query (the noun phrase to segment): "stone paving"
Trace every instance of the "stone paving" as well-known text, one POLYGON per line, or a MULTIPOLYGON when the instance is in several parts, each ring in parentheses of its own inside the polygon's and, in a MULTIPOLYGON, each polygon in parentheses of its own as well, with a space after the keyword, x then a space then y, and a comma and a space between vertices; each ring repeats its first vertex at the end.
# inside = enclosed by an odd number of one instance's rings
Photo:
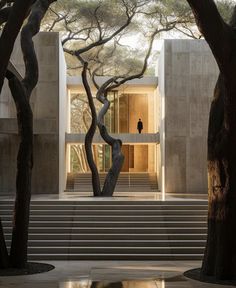
POLYGON ((0 287, 3 288, 84 288, 212 288, 222 287, 221 288, 231 287, 233 286, 206 284, 208 283, 200 283, 196 281, 185 278, 182 273, 187 270, 198 267, 202 264, 198 261, 143 261, 67 261, 53 261, 49 264, 53 264, 56 268, 50 272, 27 276, 3 277, 0 278, 0 287))

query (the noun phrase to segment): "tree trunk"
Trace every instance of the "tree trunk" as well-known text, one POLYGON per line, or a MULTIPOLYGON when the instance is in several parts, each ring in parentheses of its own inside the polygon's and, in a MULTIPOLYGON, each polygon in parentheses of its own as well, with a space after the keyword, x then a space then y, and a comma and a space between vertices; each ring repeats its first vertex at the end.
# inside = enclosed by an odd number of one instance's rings
POLYGON ((232 262, 233 253, 236 237, 236 231, 233 224, 236 219, 234 209, 233 207, 236 207, 236 203, 232 195, 235 194, 231 183, 234 177, 231 173, 230 168, 233 164, 230 151, 229 127, 227 124, 227 113, 225 105, 226 101, 226 92, 225 81, 222 75, 220 75, 214 92, 214 98, 211 105, 208 133, 208 186, 209 198, 208 221, 208 236, 206 249, 202 267, 202 275, 214 275, 218 278, 223 279, 231 279, 234 275, 236 271, 232 262))
POLYGON ((3 269, 8 268, 9 264, 9 260, 8 253, 6 246, 6 244, 4 236, 2 224, 0 219, 0 269, 3 269))
MULTIPOLYGON (((2 31, 0 39, 0 94, 2 89, 2 88, 8 63, 13 49, 16 38, 21 28, 28 11, 34 1, 30 0, 20 1, 21 0, 16 0, 13 7, 9 8, 11 10, 8 16, 7 15, 6 23, 2 31)), ((7 250, 1 221, 0 222, 0 268, 7 268, 9 263, 8 258, 8 254, 7 250)))
POLYGON ((121 140, 117 139, 116 138, 114 142, 112 145, 112 165, 107 174, 105 180, 104 185, 102 191, 102 195, 107 197, 111 197, 113 195, 119 176, 121 170, 124 162, 124 156, 121 151, 122 144, 121 140))
POLYGON ((202 267, 202 276, 210 276, 216 279, 236 279, 236 178, 236 92, 236 74, 235 70, 236 66, 236 46, 235 29, 236 13, 234 12, 231 22, 232 28, 224 22, 219 13, 213 0, 187 0, 189 3, 194 13, 198 27, 204 36, 210 47, 216 60, 220 70, 220 75, 214 93, 214 98, 212 102, 210 113, 208 135, 208 197, 209 201, 208 214, 208 231, 207 242, 202 267))
POLYGON ((206 248, 202 268, 202 274, 212 276, 218 279, 235 279, 236 277, 236 212, 236 159, 235 146, 236 142, 235 133, 236 129, 235 108, 236 97, 235 88, 230 88, 224 77, 220 74, 215 90, 215 96, 211 106, 208 135, 208 191, 209 197, 208 220, 208 235, 206 248), (234 97, 233 101, 229 101, 232 95, 234 97), (230 102, 232 107, 230 107, 226 104, 230 102))
POLYGON ((33 116, 29 101, 21 84, 15 77, 9 79, 9 84, 14 100, 17 94, 17 100, 16 104, 17 112, 18 129, 20 140, 20 144, 17 159, 16 191, 16 197, 15 202, 13 224, 12 239, 10 257, 11 267, 24 268, 27 261, 28 226, 29 226, 30 201, 31 195, 31 175, 33 164, 33 116))
POLYGON ((15 267, 20 268, 24 267, 27 261, 27 251, 28 235, 29 217, 30 209, 31 187, 31 176, 33 164, 33 120, 32 113, 28 102, 28 107, 24 107, 24 113, 18 111, 18 122, 20 134, 21 141, 18 153, 17 160, 17 167, 16 190, 16 194, 13 225, 12 238, 10 257, 12 266, 15 267))
POLYGON ((107 90, 103 91, 103 85, 98 91, 96 97, 103 105, 103 106, 100 111, 98 117, 98 127, 101 135, 103 139, 107 144, 111 146, 112 150, 112 165, 107 174, 105 180, 102 191, 102 196, 109 197, 113 195, 119 176, 121 170, 124 162, 124 156, 121 151, 122 143, 120 139, 115 139, 109 135, 109 134, 105 125, 104 124, 104 118, 110 106, 110 102, 107 98, 107 90))
POLYGON ((97 116, 95 106, 93 100, 93 99, 89 85, 87 81, 87 69, 88 63, 84 62, 83 65, 82 78, 83 84, 85 88, 88 99, 89 105, 91 111, 92 119, 91 124, 87 133, 86 132, 85 141, 85 147, 88 164, 90 168, 92 175, 92 184, 94 196, 101 196, 100 180, 98 171, 95 163, 93 158, 92 143, 94 135, 96 130, 97 122, 97 116))
POLYGON ((38 64, 33 42, 32 39, 39 31, 41 21, 45 14, 49 6, 55 0, 37 0, 32 9, 26 25, 23 28, 21 34, 21 46, 23 54, 25 66, 25 78, 21 81, 13 74, 9 71, 7 71, 6 76, 9 82, 9 86, 16 106, 17 113, 18 131, 20 140, 20 144, 17 159, 16 193, 14 212, 13 226, 11 247, 10 254, 10 263, 12 267, 19 268, 24 268, 27 262, 28 255, 27 251, 28 241, 28 234, 30 207, 31 189, 31 176, 33 164, 33 115, 30 104, 30 96, 38 81, 38 64))

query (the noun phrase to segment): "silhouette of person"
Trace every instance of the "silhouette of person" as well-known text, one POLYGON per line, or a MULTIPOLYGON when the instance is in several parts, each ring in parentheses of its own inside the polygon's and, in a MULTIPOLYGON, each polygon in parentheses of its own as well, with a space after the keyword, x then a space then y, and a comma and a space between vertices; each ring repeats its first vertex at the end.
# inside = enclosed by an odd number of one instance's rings
POLYGON ((143 124, 140 118, 137 124, 137 129, 139 132, 140 135, 143 128, 143 124))

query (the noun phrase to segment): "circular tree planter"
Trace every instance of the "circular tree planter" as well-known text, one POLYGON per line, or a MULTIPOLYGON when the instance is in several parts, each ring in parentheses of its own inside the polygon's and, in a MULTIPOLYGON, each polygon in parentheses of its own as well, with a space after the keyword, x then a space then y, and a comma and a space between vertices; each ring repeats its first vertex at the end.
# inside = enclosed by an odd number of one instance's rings
POLYGON ((185 272, 184 271, 184 276, 188 278, 202 282, 221 285, 223 286, 226 285, 236 286, 236 279, 234 280, 220 280, 216 279, 213 277, 209 276, 205 276, 201 275, 201 268, 195 268, 197 269, 192 269, 185 272))
POLYGON ((46 272, 53 270, 55 268, 53 265, 44 263, 28 262, 26 265, 26 267, 21 269, 13 268, 4 269, 0 269, 0 276, 14 276, 25 275, 29 275, 46 272))

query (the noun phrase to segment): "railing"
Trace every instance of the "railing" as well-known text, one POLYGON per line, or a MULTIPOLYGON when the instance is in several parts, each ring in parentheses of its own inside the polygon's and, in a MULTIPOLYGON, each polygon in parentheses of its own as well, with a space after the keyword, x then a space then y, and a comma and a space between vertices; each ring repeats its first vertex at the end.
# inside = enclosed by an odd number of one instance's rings
MULTIPOLYGON (((159 132, 155 133, 151 133, 133 134, 129 133, 111 134, 111 136, 115 138, 119 138, 123 143, 129 144, 133 143, 140 144, 159 144, 160 142, 160 137, 159 132)), ((67 133, 66 134, 65 140, 67 144, 80 144, 78 143, 84 144, 85 134, 67 133)), ((101 144, 105 143, 100 135, 101 134, 95 133, 93 143, 96 144, 101 144)))

